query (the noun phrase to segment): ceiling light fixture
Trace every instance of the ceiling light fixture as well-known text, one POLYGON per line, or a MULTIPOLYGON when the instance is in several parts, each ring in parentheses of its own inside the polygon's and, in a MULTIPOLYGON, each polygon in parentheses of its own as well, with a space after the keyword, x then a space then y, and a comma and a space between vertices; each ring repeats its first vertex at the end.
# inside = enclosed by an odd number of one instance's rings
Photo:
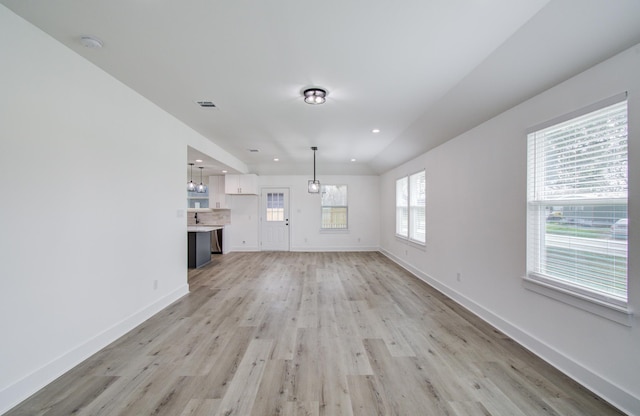
POLYGON ((372 133, 373 133, 375 134, 380 132, 380 129, 376 129, 378 128, 374 129, 373 128, 372 133))
POLYGON ((355 158, 351 158, 350 160, 351 162, 355 162, 358 160, 355 158))
POLYGON ((319 149, 315 146, 310 148, 313 150, 313 180, 309 180, 308 183, 308 192, 311 193, 319 193, 320 191, 320 183, 316 178, 316 151, 319 149))
POLYGON ((201 163, 204 161, 200 159, 196 159, 195 162, 197 163, 201 163))
POLYGON ((316 105, 325 103, 327 94, 326 90, 319 88, 310 88, 303 91, 304 100, 307 104, 316 105))
POLYGON ((187 190, 188 192, 192 192, 196 190, 196 185, 193 183, 192 178, 192 171, 194 163, 189 163, 191 171, 190 176, 190 180, 187 185, 187 190))
POLYGON ((275 157, 273 160, 273 161, 278 162, 279 160, 279 158, 275 157))
POLYGON ((196 192, 201 193, 206 193, 207 191, 207 186, 204 185, 202 181, 202 174, 204 167, 199 167, 200 171, 201 181, 199 185, 197 185, 196 190, 196 192))
POLYGON ((81 46, 82 45, 87 48, 98 49, 103 47, 103 42, 97 38, 92 36, 82 36, 80 39, 81 46))

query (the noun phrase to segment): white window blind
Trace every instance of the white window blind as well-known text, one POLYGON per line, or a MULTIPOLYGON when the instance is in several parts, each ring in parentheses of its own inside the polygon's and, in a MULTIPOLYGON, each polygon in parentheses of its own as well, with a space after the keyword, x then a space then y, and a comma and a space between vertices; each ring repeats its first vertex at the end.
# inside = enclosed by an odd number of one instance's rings
POLYGON ((627 183, 628 179, 627 134, 627 104, 625 100, 533 132, 528 135, 528 177, 527 270, 530 278, 588 298, 614 305, 625 305, 627 301, 627 183))
POLYGON ((396 180, 396 236, 423 244, 426 242, 426 219, 425 215, 426 197, 426 183, 425 170, 396 180))
POLYGON ((284 193, 273 193, 269 192, 267 195, 267 202, 266 221, 271 222, 273 221, 280 222, 284 221, 284 193))
POLYGON ((321 229, 348 229, 348 224, 347 185, 321 185, 321 229))

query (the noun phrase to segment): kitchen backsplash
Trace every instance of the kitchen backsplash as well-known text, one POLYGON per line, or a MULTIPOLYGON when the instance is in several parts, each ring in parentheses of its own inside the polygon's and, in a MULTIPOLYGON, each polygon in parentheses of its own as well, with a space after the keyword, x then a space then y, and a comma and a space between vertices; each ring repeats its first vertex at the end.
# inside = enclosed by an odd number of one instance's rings
MULTIPOLYGON (((198 225, 226 225, 231 223, 230 218, 231 214, 229 209, 212 209, 211 211, 197 212, 198 219, 199 221, 198 225)), ((188 225, 196 225, 195 218, 195 212, 188 212, 188 225)))

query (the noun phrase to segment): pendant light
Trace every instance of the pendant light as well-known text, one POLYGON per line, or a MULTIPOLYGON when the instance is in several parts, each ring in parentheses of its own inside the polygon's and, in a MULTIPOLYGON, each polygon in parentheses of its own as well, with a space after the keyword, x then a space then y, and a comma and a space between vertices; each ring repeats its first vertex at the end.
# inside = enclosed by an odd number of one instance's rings
POLYGON ((320 183, 316 178, 316 152, 318 148, 314 146, 315 147, 311 147, 311 151, 312 149, 314 153, 313 172, 313 180, 309 180, 308 183, 308 192, 311 193, 319 193, 320 191, 320 183))
POLYGON ((206 193, 207 191, 207 186, 204 185, 202 181, 202 174, 204 167, 199 167, 200 171, 201 181, 199 185, 197 185, 196 190, 196 192, 201 193, 206 193))
POLYGON ((192 177, 192 170, 194 163, 189 163, 191 171, 190 178, 190 180, 187 185, 187 191, 189 192, 193 192, 196 190, 196 186, 194 182, 193 184, 192 177))

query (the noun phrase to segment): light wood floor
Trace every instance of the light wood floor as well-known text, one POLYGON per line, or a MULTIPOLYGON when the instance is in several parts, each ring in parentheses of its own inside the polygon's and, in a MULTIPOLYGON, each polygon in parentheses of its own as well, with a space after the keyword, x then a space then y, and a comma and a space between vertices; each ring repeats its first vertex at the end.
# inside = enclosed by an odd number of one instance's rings
POLYGON ((13 410, 7 415, 269 415, 616 415, 620 413, 495 330, 409 274, 378 253, 233 253, 215 257, 210 266, 189 272, 191 293, 58 379, 13 410))

